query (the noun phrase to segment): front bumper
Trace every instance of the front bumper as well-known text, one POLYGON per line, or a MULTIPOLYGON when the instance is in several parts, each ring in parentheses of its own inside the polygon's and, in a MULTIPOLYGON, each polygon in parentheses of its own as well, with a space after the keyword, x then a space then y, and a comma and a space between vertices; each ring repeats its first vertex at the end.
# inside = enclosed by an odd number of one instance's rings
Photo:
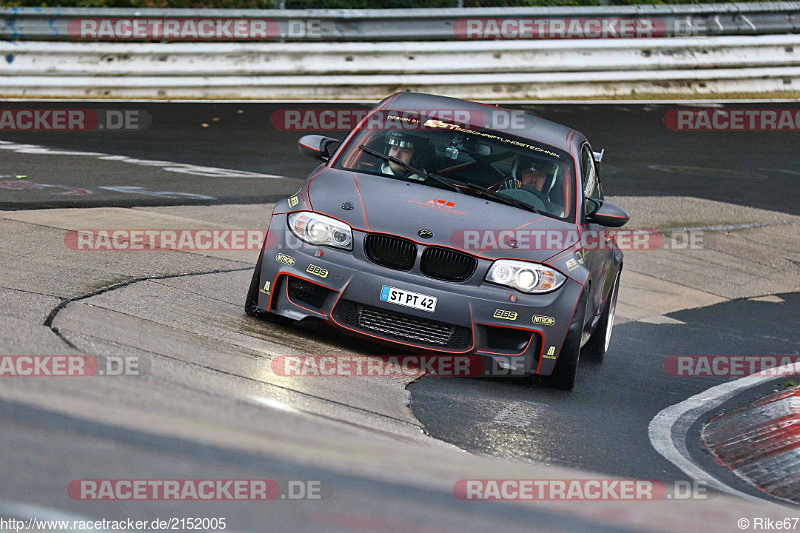
POLYGON ((287 229, 286 214, 274 214, 263 256, 258 304, 260 309, 297 320, 314 317, 351 332, 388 342, 409 349, 451 354, 473 354, 493 359, 498 367, 523 373, 549 375, 554 367, 582 289, 580 284, 570 278, 557 291, 542 295, 530 295, 483 281, 492 261, 480 258, 474 275, 465 282, 444 281, 425 276, 419 270, 419 256, 411 271, 399 271, 370 262, 363 249, 366 233, 353 230, 354 250, 346 251, 299 242, 287 229), (382 301, 380 295, 384 285, 438 298, 435 311, 429 312, 382 301))

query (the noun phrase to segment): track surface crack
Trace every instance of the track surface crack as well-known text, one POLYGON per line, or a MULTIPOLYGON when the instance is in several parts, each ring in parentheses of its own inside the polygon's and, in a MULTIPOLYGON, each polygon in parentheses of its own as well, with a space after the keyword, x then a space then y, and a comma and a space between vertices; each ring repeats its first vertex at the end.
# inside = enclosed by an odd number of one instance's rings
POLYGON ((52 324, 59 312, 72 302, 75 302, 125 287, 143 281, 178 278, 183 277, 223 273, 251 270, 251 266, 228 269, 216 269, 198 272, 193 272, 152 276, 144 276, 135 278, 122 282, 114 284, 70 298, 63 299, 57 306, 53 308, 45 320, 43 325, 47 327, 69 347, 76 350, 79 350, 70 340, 60 333, 59 329, 52 324))

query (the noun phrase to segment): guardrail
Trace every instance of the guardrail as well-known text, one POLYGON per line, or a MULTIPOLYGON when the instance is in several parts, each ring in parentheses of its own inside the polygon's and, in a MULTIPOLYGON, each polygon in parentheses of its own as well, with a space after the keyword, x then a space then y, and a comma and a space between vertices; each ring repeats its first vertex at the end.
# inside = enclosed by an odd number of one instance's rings
POLYGON ((653 94, 694 95, 708 93, 800 93, 800 33, 800 2, 675 6, 443 9, 412 11, 391 10, 287 11, 60 9, 0 8, 0 15, 6 14, 5 40, 0 40, 0 96, 73 98, 378 99, 397 90, 425 91, 467 98, 500 99, 575 98, 653 94), (133 20, 222 20, 244 18, 265 28, 268 22, 274 42, 142 42, 83 42, 65 32, 80 20, 99 18, 133 20), (516 19, 555 21, 595 21, 607 18, 673 22, 659 25, 662 38, 470 40, 458 33, 468 20, 516 19), (712 21, 703 31, 736 35, 679 37, 683 30, 696 34, 701 20, 712 21), (298 23, 305 29, 291 34, 298 23), (306 30, 315 28, 314 40, 306 30))
POLYGON ((289 41, 317 40, 332 41, 407 41, 458 40, 454 26, 465 19, 494 18, 530 19, 583 18, 621 18, 642 19, 657 18, 663 22, 665 34, 658 36, 743 35, 793 33, 800 32, 800 2, 766 2, 760 3, 703 4, 697 5, 647 5, 591 7, 524 7, 502 8, 375 10, 222 10, 86 8, 26 8, 0 7, 0 40, 72 40, 68 26, 70 21, 87 18, 155 19, 220 18, 247 19, 263 19, 274 21, 280 28, 276 38, 289 41), (310 21, 315 23, 313 36, 298 26, 310 21))
POLYGON ((6 59, 0 68, 0 93, 9 96, 54 96, 77 97, 162 98, 375 99, 400 89, 427 91, 471 98, 499 99, 601 96, 658 93, 690 94, 714 92, 797 91, 800 86, 800 35, 773 36, 557 41, 448 42, 396 43, 84 43, 0 42, 0 52, 6 59))

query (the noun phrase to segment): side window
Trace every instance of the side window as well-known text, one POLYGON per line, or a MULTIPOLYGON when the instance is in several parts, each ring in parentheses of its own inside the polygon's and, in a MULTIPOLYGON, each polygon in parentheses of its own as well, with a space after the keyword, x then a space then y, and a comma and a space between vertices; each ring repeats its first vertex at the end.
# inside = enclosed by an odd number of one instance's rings
POLYGON ((584 144, 581 154, 582 180, 584 195, 586 198, 603 199, 602 191, 592 151, 588 144, 584 144))

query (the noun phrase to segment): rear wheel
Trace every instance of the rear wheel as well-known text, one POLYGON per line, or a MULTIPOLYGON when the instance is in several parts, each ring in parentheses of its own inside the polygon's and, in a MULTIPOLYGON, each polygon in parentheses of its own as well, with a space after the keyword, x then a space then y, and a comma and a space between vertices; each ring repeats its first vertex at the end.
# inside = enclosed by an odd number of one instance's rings
POLYGON ((583 332, 584 321, 588 302, 589 286, 587 285, 582 292, 578 302, 563 345, 552 374, 547 379, 547 383, 551 386, 563 390, 572 390, 575 384, 579 360, 581 353, 581 339, 583 332))
POLYGON ((616 277, 602 314, 594 332, 588 342, 584 347, 582 353, 587 360, 597 363, 602 363, 605 355, 609 347, 614 323, 617 298, 619 289, 620 275, 618 272, 616 277))

